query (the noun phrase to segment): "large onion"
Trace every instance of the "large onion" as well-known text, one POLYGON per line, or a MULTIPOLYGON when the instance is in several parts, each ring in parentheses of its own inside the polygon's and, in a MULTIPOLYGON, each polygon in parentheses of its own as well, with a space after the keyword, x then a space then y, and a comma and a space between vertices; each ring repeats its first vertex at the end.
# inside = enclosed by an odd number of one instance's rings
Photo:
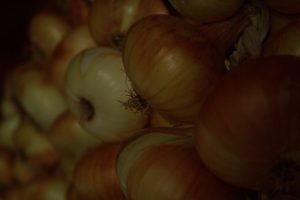
POLYGON ((197 132, 195 135, 198 152, 203 161, 217 176, 230 183, 240 186, 253 189, 266 191, 272 194, 279 192, 282 193, 299 191, 300 181, 300 86, 300 59, 292 56, 270 56, 244 62, 220 81, 213 92, 207 99, 199 116, 199 120, 197 124, 197 132))

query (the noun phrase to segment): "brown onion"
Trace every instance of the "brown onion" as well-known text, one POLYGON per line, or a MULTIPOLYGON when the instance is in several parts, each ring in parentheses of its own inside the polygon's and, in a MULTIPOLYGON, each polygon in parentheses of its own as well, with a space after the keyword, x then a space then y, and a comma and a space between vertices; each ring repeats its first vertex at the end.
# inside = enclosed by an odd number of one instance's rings
POLYGON ((269 56, 246 61, 222 78, 217 84, 215 89, 206 100, 200 113, 195 136, 198 153, 203 161, 213 173, 227 182, 243 187, 262 191, 266 191, 270 194, 298 191, 300 183, 300 81, 300 58, 289 56, 269 56))
POLYGON ((146 17, 139 21, 129 30, 124 44, 123 55, 124 65, 126 73, 132 83, 133 89, 152 107, 164 117, 173 122, 188 123, 192 123, 195 119, 203 102, 211 87, 219 77, 223 75, 225 71, 224 58, 226 50, 232 45, 240 31, 248 21, 246 15, 240 15, 228 22, 223 22, 219 24, 197 28, 193 25, 189 24, 178 18, 167 15, 154 15, 146 17), (221 43, 212 43, 213 38, 221 43))
POLYGON ((88 23, 90 28, 91 34, 95 40, 99 45, 106 46, 111 46, 119 48, 122 42, 122 40, 127 31, 131 26, 132 24, 146 16, 154 14, 168 14, 168 10, 162 0, 125 0, 121 1, 113 0, 96 0, 91 7, 88 23))

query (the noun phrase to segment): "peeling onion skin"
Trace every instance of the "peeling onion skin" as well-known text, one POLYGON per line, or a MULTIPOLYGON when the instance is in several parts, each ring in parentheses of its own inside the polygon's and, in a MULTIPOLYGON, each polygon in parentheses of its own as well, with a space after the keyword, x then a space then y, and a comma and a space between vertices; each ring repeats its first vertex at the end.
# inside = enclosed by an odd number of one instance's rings
POLYGON ((300 59, 292 56, 268 56, 246 61, 226 76, 217 84, 215 89, 206 100, 196 125, 196 130, 195 137, 198 153, 203 161, 209 169, 219 177, 224 180, 235 185, 247 188, 272 192, 276 191, 280 185, 282 192, 287 191, 289 186, 292 191, 294 187, 289 182, 295 178, 296 185, 299 184, 300 145, 300 59), (285 173, 293 178, 281 176, 285 173))
POLYGON ((125 71, 132 83, 134 90, 166 119, 173 122, 193 123, 202 104, 204 98, 209 91, 212 84, 225 72, 225 68, 222 56, 214 45, 203 35, 192 26, 177 18, 167 15, 153 15, 144 18, 134 25, 129 31, 125 40, 123 52, 123 58, 125 71))
POLYGON ((211 22, 221 21, 224 20, 233 15, 238 11, 243 4, 245 0, 226 0, 228 1, 212 0, 209 1, 205 0, 169 0, 169 1, 174 8, 184 17, 190 18, 200 22, 210 23, 211 22))

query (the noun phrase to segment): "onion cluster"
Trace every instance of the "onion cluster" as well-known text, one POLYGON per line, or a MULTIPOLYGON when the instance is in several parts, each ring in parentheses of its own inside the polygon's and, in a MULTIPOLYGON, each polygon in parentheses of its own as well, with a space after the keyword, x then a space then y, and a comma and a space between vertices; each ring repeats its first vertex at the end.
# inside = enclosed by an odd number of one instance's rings
POLYGON ((99 200, 199 200, 294 200, 300 198, 300 24, 300 4, 294 0, 229 0, 225 1, 185 0, 49 0, 42 9, 35 13, 28 25, 28 46, 24 47, 25 57, 17 61, 4 79, 0 103, 0 199, 7 200, 99 200))

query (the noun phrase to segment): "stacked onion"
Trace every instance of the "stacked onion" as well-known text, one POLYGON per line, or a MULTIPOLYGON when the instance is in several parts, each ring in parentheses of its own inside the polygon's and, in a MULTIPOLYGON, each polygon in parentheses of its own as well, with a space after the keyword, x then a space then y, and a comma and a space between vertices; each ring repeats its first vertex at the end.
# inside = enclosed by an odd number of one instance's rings
POLYGON ((0 175, 0 199, 13 199, 92 200, 96 199, 113 200, 188 200, 192 199, 241 200, 300 199, 300 55, 299 51, 300 15, 299 3, 292 0, 261 1, 251 0, 206 1, 202 0, 179 1, 175 0, 93 0, 57 0, 48 2, 45 7, 34 15, 29 25, 29 55, 17 65, 5 79, 0 108, 1 115, 0 132, 0 169, 6 173, 0 175))

